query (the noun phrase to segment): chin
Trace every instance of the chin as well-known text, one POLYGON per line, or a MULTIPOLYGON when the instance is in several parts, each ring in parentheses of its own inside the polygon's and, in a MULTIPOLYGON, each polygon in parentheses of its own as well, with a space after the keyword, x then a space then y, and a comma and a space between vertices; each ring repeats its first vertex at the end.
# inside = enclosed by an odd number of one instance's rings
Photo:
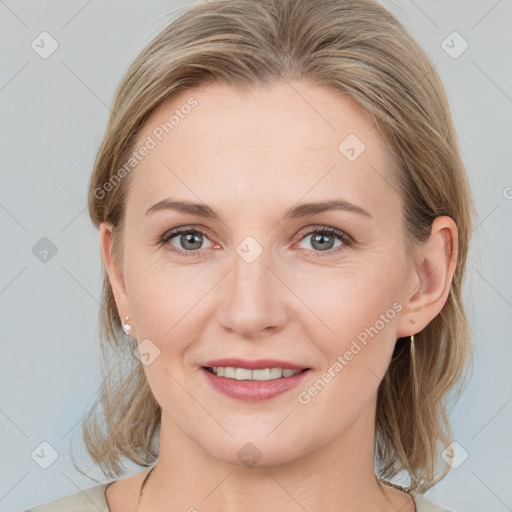
POLYGON ((257 432, 253 435, 237 436, 233 439, 225 439, 220 443, 218 439, 212 440, 212 444, 203 443, 203 446, 210 454, 214 458, 226 464, 242 467, 252 468, 254 467, 261 468, 278 466, 292 462, 302 455, 301 450, 296 441, 291 437, 275 435, 275 438, 271 439, 274 435, 274 433, 267 437, 268 433, 257 432))

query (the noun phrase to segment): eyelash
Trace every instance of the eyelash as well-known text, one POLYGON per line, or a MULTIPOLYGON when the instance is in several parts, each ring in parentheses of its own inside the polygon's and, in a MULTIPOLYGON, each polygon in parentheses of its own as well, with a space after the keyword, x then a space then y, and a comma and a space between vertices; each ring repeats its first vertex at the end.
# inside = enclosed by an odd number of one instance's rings
MULTIPOLYGON (((331 255, 354 245, 354 241, 351 236, 339 230, 325 226, 324 227, 313 229, 304 229, 299 233, 301 241, 309 235, 318 233, 334 235, 338 237, 343 244, 335 248, 332 248, 326 251, 320 251, 312 250, 313 254, 320 257, 331 255)), ((159 241, 160 246, 166 245, 168 241, 178 235, 185 233, 199 233, 207 237, 207 232, 204 228, 184 226, 184 227, 174 229, 163 234, 159 241)), ((169 245, 171 251, 176 253, 181 256, 188 257, 192 257, 199 256, 201 250, 187 251, 180 250, 173 246, 169 245)))

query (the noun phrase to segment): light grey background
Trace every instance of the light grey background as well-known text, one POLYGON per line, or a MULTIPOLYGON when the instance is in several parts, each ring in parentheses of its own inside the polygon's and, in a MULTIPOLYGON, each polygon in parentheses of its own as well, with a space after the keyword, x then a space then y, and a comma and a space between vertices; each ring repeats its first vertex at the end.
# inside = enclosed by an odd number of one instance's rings
MULTIPOLYGON (((0 475, 0 512, 15 512, 96 485, 75 471, 68 454, 71 443, 80 443, 80 421, 98 397, 99 374, 98 323, 101 266, 97 233, 90 223, 86 209, 86 190, 94 158, 101 140, 114 91, 131 60, 186 2, 153 0, 146 2, 79 0, 53 2, 0 0, 0 80, 1 152, 0 223, 1 229, 0 292, 1 384, 0 417, 2 456, 0 475), (45 30, 58 42, 58 49, 45 60, 31 48, 31 42, 45 30), (42 469, 30 455, 44 442, 48 442, 60 455, 48 469, 42 469), (45 236, 55 245, 58 252, 43 263, 31 250, 45 236)), ((445 83, 477 205, 479 220, 469 266, 468 300, 475 337, 475 367, 472 381, 451 413, 455 439, 469 456, 428 494, 432 500, 456 512, 512 510, 512 445, 509 437, 512 423, 512 339, 512 241, 510 225, 512 217, 512 84, 511 49, 512 3, 508 0, 454 1, 382 0, 408 27, 432 59, 445 83), (470 47, 454 59, 466 40, 470 47)), ((97 469, 90 472, 104 482, 97 469)), ((142 470, 132 465, 128 474, 142 470)))

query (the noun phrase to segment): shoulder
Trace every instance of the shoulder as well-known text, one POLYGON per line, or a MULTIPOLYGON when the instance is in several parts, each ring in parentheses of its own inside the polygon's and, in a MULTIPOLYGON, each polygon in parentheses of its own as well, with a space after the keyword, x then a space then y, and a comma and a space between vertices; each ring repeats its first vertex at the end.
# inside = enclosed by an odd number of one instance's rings
POLYGON ((416 512, 453 512, 434 503, 427 498, 422 494, 416 491, 412 491, 396 483, 381 479, 379 479, 382 484, 391 488, 397 489, 405 493, 410 495, 413 499, 415 504, 416 512))
POLYGON ((417 512, 452 512, 436 504, 427 499, 424 495, 420 494, 416 494, 414 497, 417 512))
POLYGON ((26 512, 110 512, 107 503, 105 495, 105 490, 111 482, 107 483, 101 484, 89 488, 74 494, 69 495, 37 506, 25 511, 26 512))

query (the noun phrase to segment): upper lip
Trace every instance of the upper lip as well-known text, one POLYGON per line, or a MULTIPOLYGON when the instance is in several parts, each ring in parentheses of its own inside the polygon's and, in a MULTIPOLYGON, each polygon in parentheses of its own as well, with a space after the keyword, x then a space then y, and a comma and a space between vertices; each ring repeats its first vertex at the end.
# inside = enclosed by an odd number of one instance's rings
POLYGON ((204 363, 204 367, 227 367, 244 368, 253 370, 257 369, 276 368, 299 370, 307 369, 309 367, 288 361, 269 359, 247 360, 237 358, 224 358, 226 359, 211 360, 204 363))

